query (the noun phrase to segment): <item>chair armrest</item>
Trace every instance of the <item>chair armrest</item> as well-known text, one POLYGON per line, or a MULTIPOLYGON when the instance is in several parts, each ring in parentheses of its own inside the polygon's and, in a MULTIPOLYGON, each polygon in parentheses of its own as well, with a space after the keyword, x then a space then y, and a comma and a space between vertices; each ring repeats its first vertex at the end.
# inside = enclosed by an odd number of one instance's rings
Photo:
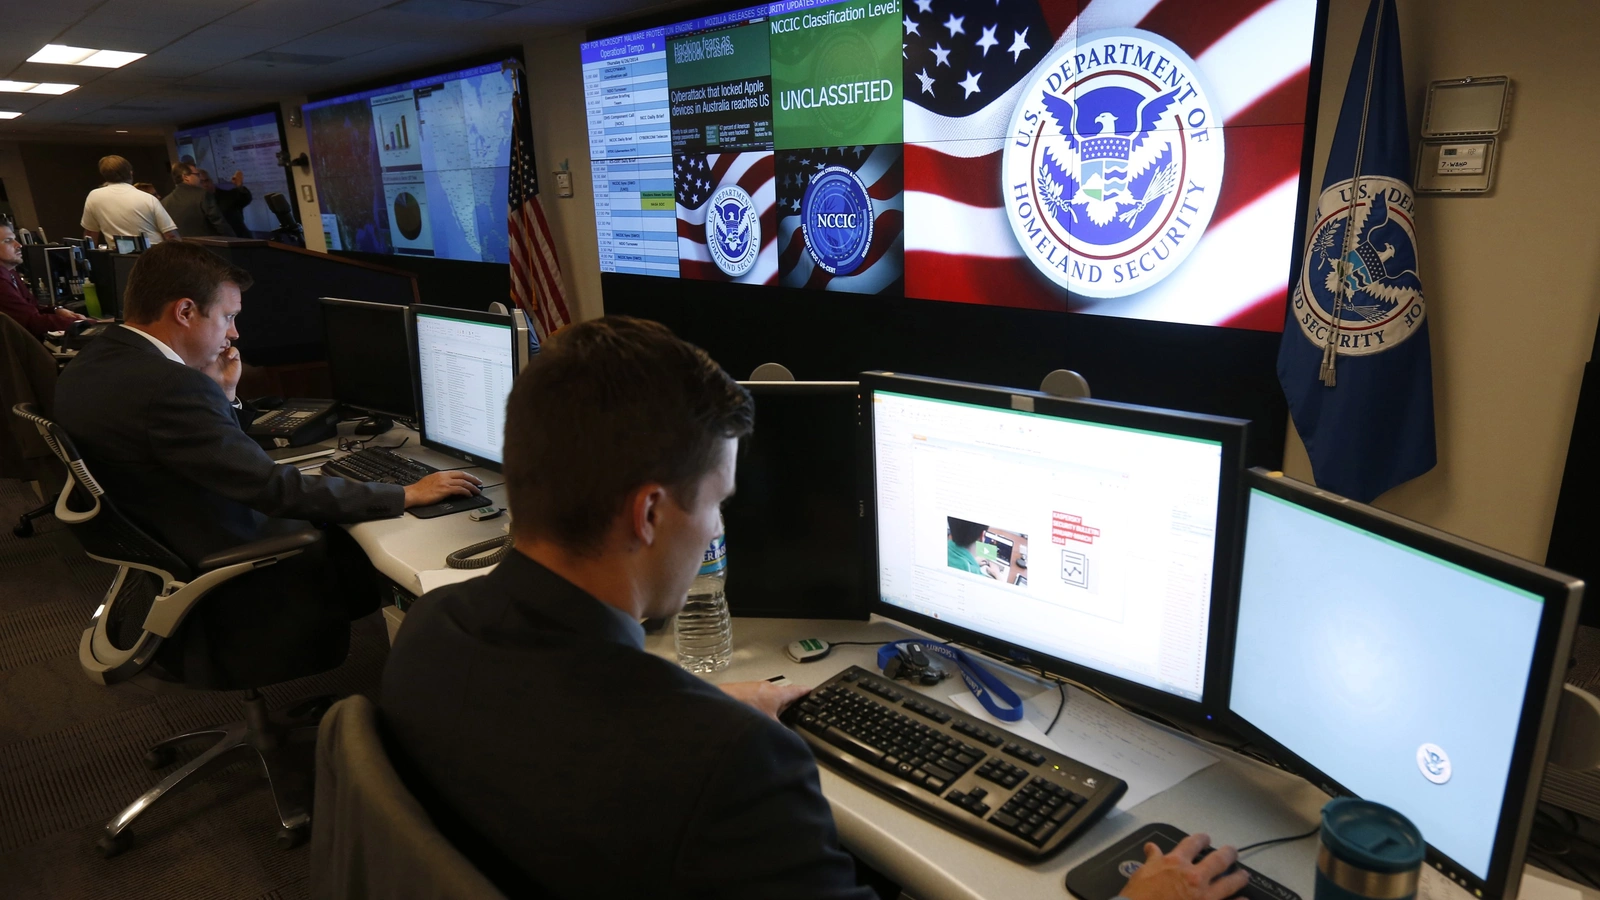
POLYGON ((197 562, 196 571, 205 572, 228 566, 271 557, 289 551, 302 549, 323 540, 323 532, 309 524, 295 530, 277 534, 210 554, 197 562))

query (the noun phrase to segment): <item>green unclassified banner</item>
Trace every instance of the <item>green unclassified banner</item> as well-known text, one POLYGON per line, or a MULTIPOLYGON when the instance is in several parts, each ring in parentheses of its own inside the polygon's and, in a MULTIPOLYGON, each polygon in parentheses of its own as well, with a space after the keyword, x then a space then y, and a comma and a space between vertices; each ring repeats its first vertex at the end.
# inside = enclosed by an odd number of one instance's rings
POLYGON ((899 0, 856 0, 775 17, 770 20, 774 136, 777 149, 897 143, 902 142, 902 105, 901 6, 899 0))
POLYGON ((668 83, 673 87, 709 84, 747 78, 759 78, 768 75, 769 52, 766 22, 673 40, 669 42, 667 50, 668 83))

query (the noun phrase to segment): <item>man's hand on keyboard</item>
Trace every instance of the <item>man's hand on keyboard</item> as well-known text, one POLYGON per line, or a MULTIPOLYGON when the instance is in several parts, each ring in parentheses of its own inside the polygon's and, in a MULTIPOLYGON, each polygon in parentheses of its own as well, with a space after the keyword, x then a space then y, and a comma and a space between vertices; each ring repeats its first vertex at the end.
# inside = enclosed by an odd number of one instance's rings
POLYGON ((472 496, 480 493, 479 488, 481 481, 475 477, 462 471, 449 470, 431 473, 415 483, 405 487, 405 508, 435 504, 455 496, 472 496))
POLYGON ((1224 875, 1237 861, 1237 852, 1231 847, 1223 847, 1198 860, 1197 856, 1210 845, 1210 838, 1201 832, 1185 837, 1169 854, 1163 855, 1154 843, 1145 844, 1146 862, 1130 877, 1120 895, 1127 900, 1226 900, 1240 893, 1248 883, 1248 874, 1241 869, 1224 875))
POLYGON ((718 686, 730 696, 776 719, 783 710, 810 692, 811 688, 797 685, 786 685, 780 686, 767 681, 754 681, 722 684, 718 686))

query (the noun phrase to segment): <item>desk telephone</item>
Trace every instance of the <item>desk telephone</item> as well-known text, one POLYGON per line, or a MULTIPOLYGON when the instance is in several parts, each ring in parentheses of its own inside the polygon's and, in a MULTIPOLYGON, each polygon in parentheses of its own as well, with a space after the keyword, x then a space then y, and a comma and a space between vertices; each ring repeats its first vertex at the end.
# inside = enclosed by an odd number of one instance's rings
POLYGON ((249 435, 265 448, 298 447, 323 441, 336 435, 339 417, 336 401, 311 399, 287 399, 271 408, 261 410, 253 422, 246 430, 249 435))

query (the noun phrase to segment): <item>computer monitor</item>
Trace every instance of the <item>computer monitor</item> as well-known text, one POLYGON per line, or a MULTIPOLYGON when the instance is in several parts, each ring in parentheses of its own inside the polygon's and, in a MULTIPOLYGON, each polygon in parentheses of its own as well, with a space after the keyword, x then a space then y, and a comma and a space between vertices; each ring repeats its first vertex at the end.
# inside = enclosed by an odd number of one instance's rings
POLYGON ((1252 469, 1247 478, 1248 495, 1228 723, 1251 742, 1332 794, 1353 794, 1391 806, 1413 820, 1429 845, 1428 862, 1473 894, 1495 900, 1516 892, 1581 599, 1582 582, 1283 477, 1252 469))
POLYGON ((112 235, 112 248, 118 254, 131 254, 141 252, 148 248, 148 240, 142 235, 133 236, 121 235, 112 235))
POLYGON ((415 383, 413 374, 415 342, 410 306, 325 297, 320 299, 326 351, 334 398, 349 406, 359 408, 374 416, 412 419, 416 418, 415 383))
POLYGON ((1238 492, 1248 423, 1239 420, 1098 401, 1059 399, 1043 393, 869 372, 861 378, 871 497, 864 510, 869 522, 872 611, 944 638, 965 642, 1015 661, 1083 681, 1136 704, 1200 723, 1224 701, 1223 614, 1231 598, 1238 492))
POLYGON ((869 611, 862 587, 859 494, 855 476, 859 407, 857 382, 743 382, 755 401, 755 430, 741 445, 736 471, 736 490, 722 508, 732 556, 727 581, 728 602, 735 615, 797 618, 866 619, 869 611))
POLYGON ((413 306, 419 428, 422 444, 495 471, 501 468, 505 407, 515 377, 528 362, 530 351, 528 322, 520 309, 503 314, 421 305, 413 306))

